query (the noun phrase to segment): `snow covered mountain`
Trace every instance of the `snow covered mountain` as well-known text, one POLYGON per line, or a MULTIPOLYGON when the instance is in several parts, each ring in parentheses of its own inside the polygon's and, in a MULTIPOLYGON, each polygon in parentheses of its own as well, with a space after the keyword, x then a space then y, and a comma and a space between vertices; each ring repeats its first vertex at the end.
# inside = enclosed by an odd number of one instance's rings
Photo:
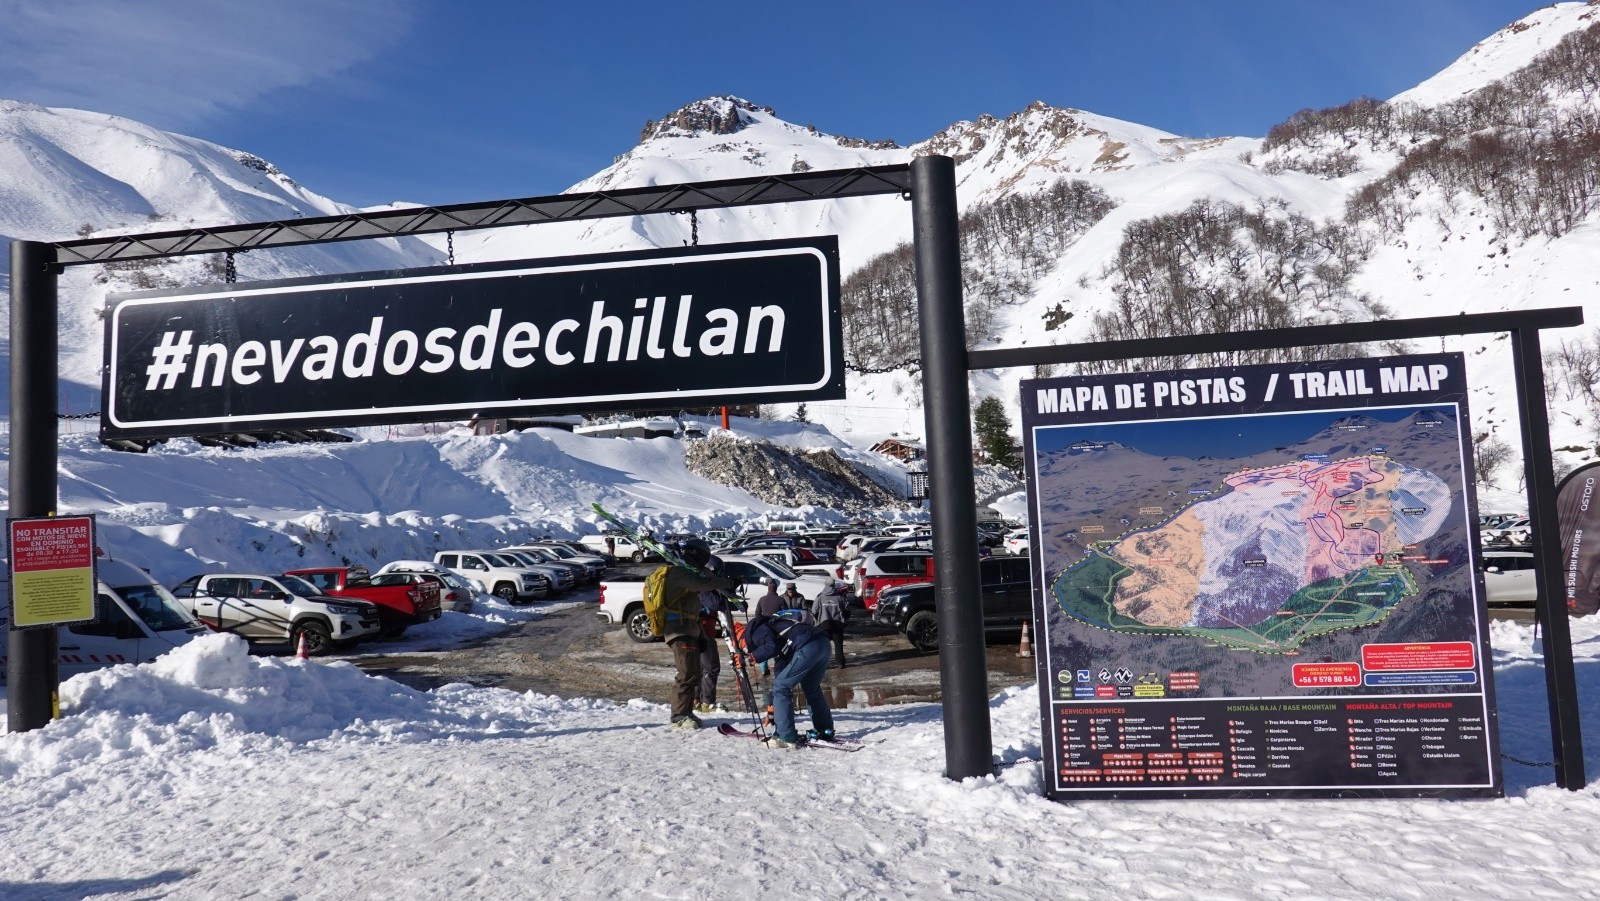
MULTIPOLYGON (((1406 123, 1406 135, 1376 136, 1367 121, 1339 110, 1301 114, 1267 136, 1195 140, 1086 112, 1037 104, 1005 117, 979 116, 907 148, 832 135, 783 121, 771 110, 735 97, 705 98, 646 125, 639 145, 573 190, 739 177, 762 173, 904 162, 923 152, 949 154, 958 161, 959 202, 968 213, 1008 199, 1035 196, 1064 179, 1076 180, 1110 199, 1109 211, 1042 263, 1017 267, 1014 250, 966 264, 1007 272, 1005 296, 984 311, 968 310, 973 347, 1079 342, 1116 327, 1105 319, 1127 297, 1150 294, 1125 262, 1129 234, 1200 228, 1216 218, 1243 235, 1193 270, 1209 289, 1244 295, 1249 285, 1224 283, 1216 272, 1235 256, 1271 256, 1255 276, 1285 291, 1276 269, 1291 270, 1291 289, 1305 309, 1293 324, 1581 305, 1600 323, 1600 284, 1587 264, 1597 248, 1596 217, 1585 209, 1559 230, 1520 229, 1499 212, 1492 188, 1473 191, 1446 177, 1394 188, 1395 174, 1431 164, 1414 152, 1433 141, 1448 150, 1516 128, 1515 108, 1497 109, 1498 97, 1518 95, 1517 79, 1539 81, 1547 98, 1534 129, 1588 135, 1600 101, 1582 77, 1562 78, 1549 63, 1553 54, 1584 74, 1600 64, 1590 31, 1600 25, 1600 7, 1561 2, 1493 34, 1439 75, 1387 103, 1352 103, 1406 123), (1262 232, 1307 232, 1310 241, 1265 255, 1262 232), (1315 134, 1306 147, 1278 140, 1309 121, 1315 134), (1402 209, 1373 202, 1400 192, 1411 196, 1402 209), (1469 131, 1449 131, 1448 121, 1472 117, 1469 131), (1337 253, 1308 254, 1314 245, 1338 246, 1337 253)), ((703 243, 822 233, 840 234, 846 273, 859 272, 909 237, 909 205, 893 197, 716 211, 698 217, 664 216, 478 233, 457 242, 464 259, 498 259, 591 249, 611 250, 686 244, 695 226, 703 243)), ((903 373, 850 376, 848 401, 809 404, 810 417, 845 435, 921 434, 918 380, 903 373)), ((1517 422, 1504 336, 1471 336, 1442 342, 1469 355, 1474 385, 1474 433, 1515 445, 1517 422)), ((1590 460, 1600 436, 1600 405, 1578 388, 1558 384, 1551 405, 1560 468, 1590 460)), ((1012 402, 1022 371, 974 373, 974 398, 993 394, 1012 402)), ((1544 336, 1547 356, 1558 357, 1563 341, 1585 352, 1586 331, 1544 336)), ((881 336, 850 348, 860 358, 883 343, 881 336)), ((1506 465, 1498 480, 1514 488, 1517 468, 1506 465)), ((1501 193, 1523 190, 1508 179, 1501 193)))
MULTIPOLYGON (((168 133, 125 118, 71 109, 55 109, 15 100, 0 100, 0 274, 9 295, 9 245, 13 239, 58 241, 97 235, 165 231, 191 227, 342 214, 356 210, 310 191, 260 157, 189 137, 168 133)), ((63 399, 76 413, 97 407, 103 323, 99 315, 107 292, 221 281, 222 261, 214 254, 155 264, 69 267, 61 282, 63 399)), ((369 241, 277 250, 235 257, 241 278, 272 278, 438 264, 444 255, 418 239, 369 241)), ((9 390, 0 390, 0 409, 9 404, 9 390)), ((8 384, 10 374, 0 371, 0 385, 8 384)))

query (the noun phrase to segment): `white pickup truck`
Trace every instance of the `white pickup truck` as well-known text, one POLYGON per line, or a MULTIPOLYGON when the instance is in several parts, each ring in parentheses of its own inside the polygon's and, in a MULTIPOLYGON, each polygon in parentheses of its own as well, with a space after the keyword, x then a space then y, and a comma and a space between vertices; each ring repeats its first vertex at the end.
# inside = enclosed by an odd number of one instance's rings
POLYGON ((497 555, 475 551, 441 551, 436 553, 432 562, 446 568, 459 572, 484 584, 492 594, 511 604, 529 603, 550 593, 552 586, 547 577, 523 568, 501 565, 497 555))
POLYGON ((609 532, 601 535, 589 535, 581 536, 578 541, 596 555, 608 555, 620 560, 630 560, 637 564, 654 555, 652 551, 640 545, 627 535, 609 532))
MULTIPOLYGON (((642 643, 660 640, 650 632, 648 617, 644 614, 643 595, 646 573, 616 575, 600 583, 600 607, 596 615, 606 624, 622 624, 629 638, 642 643)), ((764 578, 775 578, 782 584, 794 582, 798 591, 808 600, 813 599, 834 579, 824 574, 810 572, 798 573, 776 560, 750 555, 720 556, 724 573, 745 583, 740 592, 752 601, 765 591, 758 586, 764 578)))

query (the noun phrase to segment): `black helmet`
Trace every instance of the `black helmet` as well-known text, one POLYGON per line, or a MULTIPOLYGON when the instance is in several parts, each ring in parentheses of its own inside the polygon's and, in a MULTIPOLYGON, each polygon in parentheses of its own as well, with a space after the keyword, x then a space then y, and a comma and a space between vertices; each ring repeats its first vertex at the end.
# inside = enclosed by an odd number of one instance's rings
POLYGON ((707 542, 699 538, 690 538, 679 541, 678 546, 683 559, 692 566, 699 568, 704 568, 711 559, 711 549, 707 542))

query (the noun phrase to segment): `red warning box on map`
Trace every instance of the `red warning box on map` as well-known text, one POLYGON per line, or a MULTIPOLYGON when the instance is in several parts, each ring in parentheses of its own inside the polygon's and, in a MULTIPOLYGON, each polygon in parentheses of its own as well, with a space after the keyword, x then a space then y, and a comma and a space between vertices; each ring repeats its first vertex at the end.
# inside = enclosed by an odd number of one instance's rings
POLYGON ((1472 669, 1475 664, 1475 653, 1473 644, 1468 642, 1436 642, 1426 643, 1367 644, 1362 647, 1362 664, 1367 671, 1403 670, 1457 670, 1472 669))
POLYGON ((1307 688, 1359 686, 1362 680, 1360 667, 1355 662, 1337 662, 1333 663, 1297 663, 1292 666, 1292 680, 1296 687, 1307 688))

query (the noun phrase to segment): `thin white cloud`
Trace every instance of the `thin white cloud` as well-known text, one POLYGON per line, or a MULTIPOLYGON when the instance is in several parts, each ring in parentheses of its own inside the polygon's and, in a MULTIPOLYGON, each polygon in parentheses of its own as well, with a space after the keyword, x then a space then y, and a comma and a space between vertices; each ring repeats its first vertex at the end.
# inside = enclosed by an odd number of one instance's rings
POLYGON ((201 125, 222 112, 240 109, 273 90, 310 84, 336 75, 383 52, 405 36, 416 13, 416 0, 277 0, 270 2, 236 2, 232 0, 0 0, 0 97, 118 114, 171 129, 201 125))

